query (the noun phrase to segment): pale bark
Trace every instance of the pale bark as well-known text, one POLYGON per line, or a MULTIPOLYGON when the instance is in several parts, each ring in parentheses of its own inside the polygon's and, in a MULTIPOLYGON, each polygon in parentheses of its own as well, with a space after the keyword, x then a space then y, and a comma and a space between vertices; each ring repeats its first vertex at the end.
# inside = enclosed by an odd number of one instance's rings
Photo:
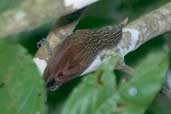
POLYGON ((23 0, 17 7, 6 10, 4 12, 0 13, 0 38, 4 38, 4 37, 19 33, 20 32, 24 32, 32 30, 47 23, 54 22, 60 17, 82 8, 95 2, 99 0, 79 0, 81 2, 77 2, 78 0, 23 0))
POLYGON ((168 3, 162 7, 151 12, 143 16, 127 25, 124 29, 125 29, 124 32, 122 40, 119 46, 120 48, 119 53, 124 56, 128 53, 136 49, 147 41, 148 41, 153 38, 155 38, 155 37, 171 30, 171 2, 168 3))
MULTIPOLYGON (((123 36, 121 41, 119 45, 118 46, 117 50, 116 50, 109 52, 104 52, 102 55, 104 59, 108 57, 111 53, 111 55, 115 52, 119 54, 123 57, 130 52, 133 51, 146 42, 153 38, 166 32, 171 31, 171 2, 170 2, 165 5, 147 14, 142 16, 129 24, 123 28, 123 36)), ((47 61, 48 56, 47 53, 42 55, 40 54, 38 55, 33 59, 38 59, 42 61, 47 61)), ((52 44, 53 40, 51 39, 57 39, 55 40, 62 41, 59 39, 63 39, 64 37, 65 36, 60 37, 59 32, 57 33, 58 38, 53 36, 51 36, 50 40, 51 38, 50 44, 52 44)), ((38 61, 36 60, 36 62, 37 66, 41 69, 42 73, 44 69, 46 65, 45 65, 42 70, 41 68, 38 61)), ((102 60, 100 60, 102 62, 99 64, 98 62, 98 66, 104 61, 102 60)), ((92 64, 97 64, 97 62, 93 62, 92 64)), ((94 70, 90 69, 90 72, 94 70)), ((55 44, 56 45, 60 44, 59 43, 55 44)), ((54 47, 54 43, 53 46, 51 47, 54 47)), ((99 59, 100 57, 97 58, 99 59)), ((166 81, 169 82, 171 81, 166 81)), ((170 79, 169 77, 168 79, 170 79)), ((171 85, 170 83, 169 85, 171 85)), ((88 74, 88 71, 87 72, 88 74)))

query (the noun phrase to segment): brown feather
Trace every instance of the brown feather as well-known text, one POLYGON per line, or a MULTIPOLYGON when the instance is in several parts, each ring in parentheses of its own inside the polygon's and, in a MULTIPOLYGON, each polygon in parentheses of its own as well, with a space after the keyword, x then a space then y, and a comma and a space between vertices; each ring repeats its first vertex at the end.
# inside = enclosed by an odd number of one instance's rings
POLYGON ((59 45, 55 51, 53 56, 50 59, 44 73, 44 78, 47 83, 47 87, 52 87, 57 85, 59 86, 72 79, 81 74, 92 62, 100 52, 104 49, 109 49, 114 47, 120 41, 122 33, 122 29, 119 27, 107 27, 97 30, 79 30, 75 32, 69 36, 59 45))

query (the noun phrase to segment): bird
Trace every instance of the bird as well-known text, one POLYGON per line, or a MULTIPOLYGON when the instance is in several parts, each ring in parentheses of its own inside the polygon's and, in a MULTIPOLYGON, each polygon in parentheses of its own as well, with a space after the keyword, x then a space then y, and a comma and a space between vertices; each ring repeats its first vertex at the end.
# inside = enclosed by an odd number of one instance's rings
POLYGON ((85 29, 77 30, 63 40, 62 43, 55 47, 53 54, 49 60, 45 69, 43 76, 44 80, 45 80, 47 89, 51 91, 54 91, 61 86, 71 80, 77 77, 87 69, 90 65, 103 50, 108 50, 112 49, 117 46, 120 41, 122 37, 122 29, 125 24, 125 21, 123 25, 122 23, 118 26, 109 26, 103 27, 99 29, 85 29))

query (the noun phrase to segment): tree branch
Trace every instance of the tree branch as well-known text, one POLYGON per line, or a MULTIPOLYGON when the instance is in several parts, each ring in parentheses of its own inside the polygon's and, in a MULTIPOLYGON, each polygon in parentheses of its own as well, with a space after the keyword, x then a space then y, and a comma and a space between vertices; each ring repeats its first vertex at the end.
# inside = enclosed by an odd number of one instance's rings
MULTIPOLYGON (((135 50, 140 46, 151 39, 154 38, 159 35, 169 31, 171 30, 171 2, 170 2, 160 8, 153 11, 143 16, 142 16, 129 24, 125 27, 123 29, 123 36, 121 41, 117 48, 117 50, 113 50, 110 52, 106 52, 104 51, 101 56, 103 56, 103 60, 102 57, 97 57, 95 61, 93 62, 87 70, 86 73, 91 72, 96 70, 101 63, 103 63, 104 59, 108 57, 109 57, 110 53, 112 55, 115 51, 123 57, 130 52, 135 50)), ((46 65, 47 58, 49 57, 45 56, 42 59, 42 55, 41 55, 34 57, 34 60, 41 71, 43 72, 46 65), (44 68, 39 64, 43 63, 44 68)), ((52 39, 56 39, 58 38, 52 37, 50 38, 52 39)), ((57 39, 64 38, 65 37, 60 37, 60 38, 57 39)), ((56 45, 60 43, 58 41, 58 43, 56 45)), ((58 35, 58 37, 61 36, 59 35, 58 35)), ((51 40, 50 43, 51 45, 51 40)), ((57 33, 59 34, 59 32, 57 33)), ((84 72, 83 74, 85 74, 84 72)))
POLYGON ((22 3, 20 4, 15 8, 13 8, 3 11, 5 12, 0 13, 0 38, 1 38, 21 32, 26 31, 28 31, 34 29, 46 23, 50 22, 54 22, 60 17, 82 8, 95 2, 99 0, 79 0, 79 2, 76 0, 35 0, 25 0, 20 2, 22 3))
POLYGON ((171 2, 168 3, 162 7, 151 12, 143 16, 129 24, 123 29, 123 33, 124 32, 122 40, 119 46, 119 53, 124 56, 128 53, 135 50, 136 49, 147 41, 148 41, 153 38, 154 38, 159 35, 169 31, 171 30, 171 2))

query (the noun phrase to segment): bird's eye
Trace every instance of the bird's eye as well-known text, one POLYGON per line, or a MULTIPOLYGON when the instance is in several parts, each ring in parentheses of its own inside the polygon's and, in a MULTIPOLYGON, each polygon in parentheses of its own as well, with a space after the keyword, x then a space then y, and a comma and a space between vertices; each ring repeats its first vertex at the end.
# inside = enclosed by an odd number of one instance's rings
POLYGON ((62 76, 64 75, 63 72, 59 72, 58 75, 59 79, 60 77, 64 77, 62 76))

